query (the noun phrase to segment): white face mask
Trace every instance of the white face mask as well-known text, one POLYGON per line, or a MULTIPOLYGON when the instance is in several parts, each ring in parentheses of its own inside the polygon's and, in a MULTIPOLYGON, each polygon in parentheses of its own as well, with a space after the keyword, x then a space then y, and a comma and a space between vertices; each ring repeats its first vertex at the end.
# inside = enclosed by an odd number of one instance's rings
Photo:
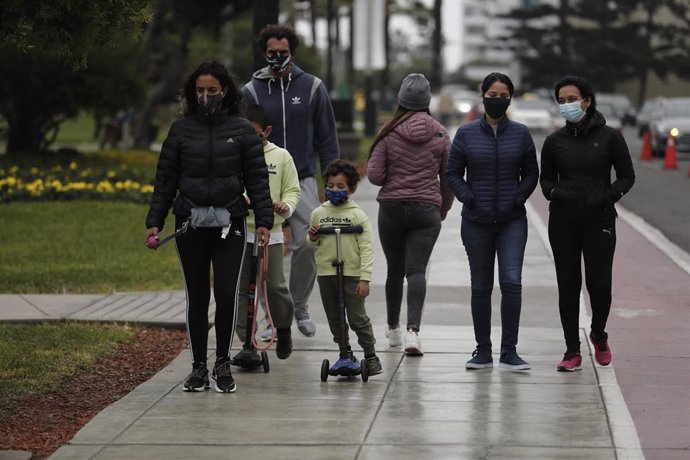
POLYGON ((581 108, 581 104, 582 100, 569 103, 559 104, 559 111, 561 116, 569 122, 574 123, 580 122, 584 116, 586 112, 581 108))

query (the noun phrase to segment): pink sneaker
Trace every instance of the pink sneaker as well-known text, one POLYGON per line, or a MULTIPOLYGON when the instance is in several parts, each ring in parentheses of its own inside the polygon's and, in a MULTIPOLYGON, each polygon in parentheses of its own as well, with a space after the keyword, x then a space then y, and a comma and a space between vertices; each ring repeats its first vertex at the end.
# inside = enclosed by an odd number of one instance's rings
POLYGON ((612 359, 612 355, 610 346, 608 344, 608 335, 604 332, 601 338, 596 337, 592 331, 589 336, 594 346, 594 352, 597 363, 603 366, 606 366, 610 364, 612 359))
POLYGON ((562 361, 557 366, 558 371, 571 372, 581 370, 582 356, 578 353, 566 352, 564 356, 562 361))

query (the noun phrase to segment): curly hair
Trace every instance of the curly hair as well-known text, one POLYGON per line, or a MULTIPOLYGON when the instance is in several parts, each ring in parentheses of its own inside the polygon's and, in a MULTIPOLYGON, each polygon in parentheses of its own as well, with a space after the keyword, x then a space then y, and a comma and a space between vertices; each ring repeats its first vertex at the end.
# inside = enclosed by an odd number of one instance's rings
POLYGON ((360 179, 360 176, 355 166, 347 161, 340 159, 338 159, 331 162, 326 168, 323 174, 324 183, 328 183, 328 178, 339 174, 343 174, 347 180, 348 186, 352 188, 356 187, 360 179))
POLYGON ((199 106, 196 94, 196 82, 198 77, 202 75, 211 75, 217 79, 220 83, 222 88, 227 88, 227 92, 223 98, 221 109, 232 115, 240 113, 240 108, 242 101, 242 95, 237 86, 234 79, 223 65, 213 60, 204 62, 190 75, 183 86, 182 91, 183 112, 185 116, 196 114, 199 106))
POLYGON ((299 40, 293 28, 287 25, 279 24, 268 24, 259 32, 258 41, 260 51, 265 54, 267 49, 267 43, 270 38, 275 38, 279 40, 286 38, 288 41, 291 55, 294 55, 299 44, 299 40))

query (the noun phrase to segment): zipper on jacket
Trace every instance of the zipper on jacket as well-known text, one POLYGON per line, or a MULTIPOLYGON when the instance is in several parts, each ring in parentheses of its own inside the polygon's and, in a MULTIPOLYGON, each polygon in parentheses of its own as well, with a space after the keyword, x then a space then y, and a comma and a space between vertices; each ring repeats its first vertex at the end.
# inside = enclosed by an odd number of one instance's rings
POLYGON ((282 77, 280 80, 281 90, 282 113, 283 135, 283 140, 284 142, 282 147, 287 150, 286 129, 286 120, 285 97, 285 92, 284 85, 282 77))
POLYGON ((497 131, 494 135, 495 147, 495 165, 494 184, 493 205, 494 223, 497 223, 498 217, 498 211, 497 213, 498 205, 498 192, 499 170, 499 163, 498 140, 498 134, 497 131))
POLYGON ((212 180, 213 164, 213 125, 211 117, 209 117, 209 146, 208 153, 209 151, 208 162, 207 191, 208 196, 208 200, 209 206, 212 202, 211 197, 212 180))

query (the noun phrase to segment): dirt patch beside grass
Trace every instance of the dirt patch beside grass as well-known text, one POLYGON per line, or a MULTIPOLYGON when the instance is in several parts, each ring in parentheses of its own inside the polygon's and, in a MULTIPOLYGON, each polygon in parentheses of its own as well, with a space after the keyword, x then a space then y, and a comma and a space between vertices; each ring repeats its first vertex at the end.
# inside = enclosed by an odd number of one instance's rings
POLYGON ((104 408, 121 398, 162 369, 188 345, 186 331, 155 328, 138 328, 133 340, 118 345, 115 353, 97 360, 90 369, 78 372, 76 376, 63 379, 56 389, 44 394, 26 396, 16 404, 14 410, 0 419, 0 450, 14 450, 31 451, 35 459, 44 459, 70 440, 87 423, 104 408))

